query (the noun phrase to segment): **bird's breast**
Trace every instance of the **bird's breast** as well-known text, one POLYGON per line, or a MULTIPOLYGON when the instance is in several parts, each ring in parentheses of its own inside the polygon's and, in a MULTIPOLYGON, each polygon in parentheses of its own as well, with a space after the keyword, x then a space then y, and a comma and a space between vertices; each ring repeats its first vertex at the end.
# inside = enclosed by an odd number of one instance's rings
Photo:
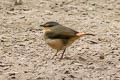
POLYGON ((48 45, 54 49, 61 50, 63 49, 64 45, 62 40, 60 39, 47 39, 45 40, 48 45))

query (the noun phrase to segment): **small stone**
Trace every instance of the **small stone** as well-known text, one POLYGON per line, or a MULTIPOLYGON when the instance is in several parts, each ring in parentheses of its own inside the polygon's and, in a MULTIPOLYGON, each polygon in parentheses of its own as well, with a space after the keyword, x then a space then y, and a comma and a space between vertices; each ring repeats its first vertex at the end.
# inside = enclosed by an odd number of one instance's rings
POLYGON ((70 72, 69 71, 65 71, 64 75, 65 74, 70 74, 70 72))
POLYGON ((11 76, 11 79, 15 79, 14 75, 12 78, 11 76))
POLYGON ((68 75, 72 78, 74 78, 76 77, 72 75, 68 75))
POLYGON ((103 59, 104 59, 104 56, 101 56, 98 58, 103 59))
POLYGON ((11 76, 15 75, 15 73, 9 73, 9 76, 11 76))

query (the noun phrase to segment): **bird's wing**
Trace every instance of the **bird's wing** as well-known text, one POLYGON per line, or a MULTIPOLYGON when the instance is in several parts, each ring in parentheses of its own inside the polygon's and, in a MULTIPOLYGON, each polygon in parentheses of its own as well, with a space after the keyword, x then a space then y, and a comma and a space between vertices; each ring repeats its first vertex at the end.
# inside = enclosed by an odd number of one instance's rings
POLYGON ((78 33, 78 32, 71 29, 67 27, 56 27, 57 28, 52 31, 53 32, 48 32, 47 35, 49 38, 56 39, 68 39, 77 35, 75 34, 78 33), (54 30, 55 30, 55 31, 54 32, 54 30))

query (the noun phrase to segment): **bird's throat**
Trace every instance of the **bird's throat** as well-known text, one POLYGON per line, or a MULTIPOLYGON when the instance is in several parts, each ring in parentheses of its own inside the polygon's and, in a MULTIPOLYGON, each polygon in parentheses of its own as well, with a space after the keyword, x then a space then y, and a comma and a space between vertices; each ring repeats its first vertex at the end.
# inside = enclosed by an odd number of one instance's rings
POLYGON ((44 28, 45 32, 50 32, 52 30, 48 27, 46 27, 44 28))

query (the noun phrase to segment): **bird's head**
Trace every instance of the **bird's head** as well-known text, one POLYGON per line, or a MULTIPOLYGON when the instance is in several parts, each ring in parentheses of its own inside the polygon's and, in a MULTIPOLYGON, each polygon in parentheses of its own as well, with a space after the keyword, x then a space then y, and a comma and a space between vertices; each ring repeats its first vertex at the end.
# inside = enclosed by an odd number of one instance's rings
POLYGON ((45 32, 50 32, 54 29, 55 29, 56 26, 60 24, 56 22, 54 22, 50 21, 52 22, 48 22, 39 26, 44 27, 45 32))
POLYGON ((54 22, 48 22, 39 26, 46 28, 44 27, 48 27, 47 28, 53 27, 59 24, 60 23, 54 22))

